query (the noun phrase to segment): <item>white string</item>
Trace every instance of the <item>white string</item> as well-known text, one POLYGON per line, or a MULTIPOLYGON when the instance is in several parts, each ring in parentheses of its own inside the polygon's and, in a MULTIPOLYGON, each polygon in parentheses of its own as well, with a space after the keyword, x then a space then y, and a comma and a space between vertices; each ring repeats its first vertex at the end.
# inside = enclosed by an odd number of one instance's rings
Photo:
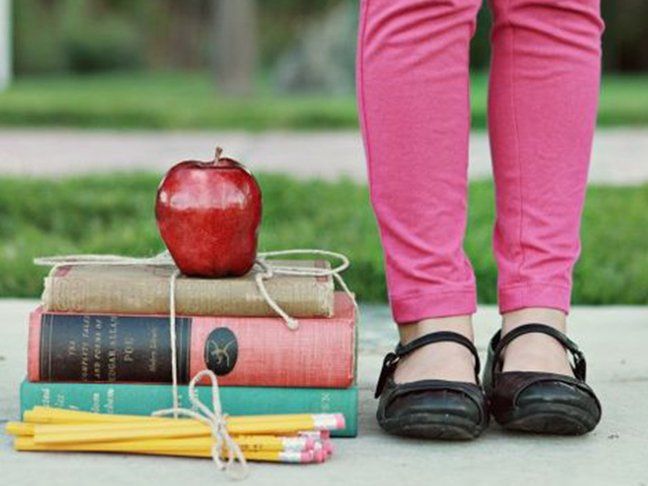
POLYGON ((291 249, 258 253, 255 264, 263 271, 258 271, 255 275, 255 281, 258 289, 266 302, 278 315, 282 317, 287 326, 292 330, 298 329, 299 325, 298 321, 287 314, 276 302, 269 293, 264 282, 275 275, 300 276, 332 276, 342 289, 350 298, 357 310, 358 306, 354 295, 347 286, 341 275, 350 265, 350 261, 344 254, 320 249, 291 249), (340 260, 340 264, 331 268, 304 267, 285 265, 277 265, 269 262, 267 259, 290 255, 318 255, 340 260))
MULTIPOLYGON (((170 343, 172 348, 171 353, 172 383, 173 409, 175 410, 179 409, 178 385, 177 368, 177 356, 176 317, 175 284, 179 272, 176 268, 173 272, 169 280, 169 317, 170 343)), ((177 414, 174 413, 174 418, 177 418, 177 414)))
POLYGON ((227 430, 226 415, 222 413, 217 376, 210 370, 206 369, 197 373, 190 382, 188 388, 189 403, 199 411, 179 407, 176 403, 172 408, 154 412, 152 416, 161 416, 172 415, 176 418, 181 416, 199 421, 210 427, 213 440, 211 456, 218 469, 225 471, 228 476, 234 479, 243 479, 249 474, 249 467, 240 447, 232 438, 227 430), (196 392, 196 385, 205 377, 210 379, 212 392, 212 410, 202 403, 196 392))
MULTIPOLYGON (((284 321, 287 327, 295 331, 299 326, 299 322, 282 309, 268 291, 265 282, 277 275, 313 277, 330 276, 335 280, 343 291, 349 296, 358 311, 358 307, 355 298, 340 274, 350 266, 349 259, 343 254, 326 250, 314 249, 291 249, 258 253, 253 270, 255 283, 259 292, 265 301, 284 321), (297 255, 308 256, 317 255, 339 260, 339 264, 331 268, 304 267, 273 263, 268 259, 289 255, 297 255)), ((36 258, 33 263, 44 266, 52 266, 50 276, 54 274, 58 267, 69 265, 117 265, 128 266, 132 265, 167 266, 176 266, 168 251, 164 251, 153 257, 132 257, 117 255, 98 255, 94 254, 82 255, 60 255, 36 258)), ((176 267, 176 274, 170 278, 175 279, 179 274, 176 267)))

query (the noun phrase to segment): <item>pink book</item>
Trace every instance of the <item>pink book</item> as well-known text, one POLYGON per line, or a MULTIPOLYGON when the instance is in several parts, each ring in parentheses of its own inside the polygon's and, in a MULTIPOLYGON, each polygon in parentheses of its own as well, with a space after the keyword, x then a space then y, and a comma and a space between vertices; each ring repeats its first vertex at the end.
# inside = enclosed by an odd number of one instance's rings
MULTIPOLYGON (((176 323, 177 366, 179 383, 186 383, 201 369, 208 368, 218 374, 220 385, 346 388, 353 384, 355 370, 356 318, 353 302, 346 294, 338 292, 335 296, 334 315, 329 318, 301 318, 298 331, 290 331, 279 317, 177 317, 176 323)), ((76 314, 43 311, 40 306, 30 314, 28 361, 28 379, 33 382, 144 383, 171 383, 170 333, 168 317, 147 315, 76 314)))

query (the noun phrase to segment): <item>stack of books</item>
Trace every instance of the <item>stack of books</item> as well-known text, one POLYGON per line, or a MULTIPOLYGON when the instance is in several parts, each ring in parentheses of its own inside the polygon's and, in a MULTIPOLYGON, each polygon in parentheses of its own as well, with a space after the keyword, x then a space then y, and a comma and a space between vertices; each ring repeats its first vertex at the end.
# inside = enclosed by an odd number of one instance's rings
MULTIPOLYGON (((266 303, 250 274, 239 278, 209 279, 178 277, 175 285, 177 374, 181 407, 191 408, 186 385, 198 371, 208 368, 218 375, 223 411, 233 416, 246 415, 308 413, 343 413, 346 427, 332 435, 353 436, 357 435, 356 340, 356 313, 352 299, 344 293, 335 292, 331 276, 297 276, 277 275, 266 281, 268 292, 287 313, 299 320, 299 329, 291 331, 266 303)), ((31 313, 29 321, 28 376, 21 386, 21 408, 23 412, 39 405, 110 414, 148 415, 157 410, 169 408, 173 405, 170 325, 169 318, 169 282, 175 266, 70 265, 59 267, 45 279, 42 304, 31 313)), ((297 265, 327 269, 328 261, 275 261, 277 265, 297 265)), ((211 404, 211 387, 199 387, 199 396, 204 403, 211 404)))

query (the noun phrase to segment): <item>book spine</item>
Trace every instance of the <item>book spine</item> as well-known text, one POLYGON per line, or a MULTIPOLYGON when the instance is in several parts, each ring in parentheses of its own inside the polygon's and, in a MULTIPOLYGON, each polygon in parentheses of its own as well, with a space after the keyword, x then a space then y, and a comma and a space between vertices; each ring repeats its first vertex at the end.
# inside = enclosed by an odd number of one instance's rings
MULTIPOLYGON (((336 297, 339 313, 331 319, 310 318, 301 320, 298 331, 290 331, 280 318, 208 317, 181 317, 176 319, 177 370, 179 383, 186 383, 199 371, 208 367, 217 374, 221 385, 346 388, 353 383, 355 362, 355 317, 352 303, 345 294, 338 293, 336 297)), ((170 383, 172 375, 170 333, 168 316, 150 316, 46 313, 38 309, 30 316, 28 358, 28 374, 30 381, 104 383, 170 383)))
MULTIPOLYGON (((149 415, 154 411, 168 408, 172 406, 171 386, 167 385, 91 384, 53 383, 32 383, 25 380, 21 386, 20 396, 21 414, 36 406, 46 406, 109 414, 149 415)), ((243 415, 302 413, 343 413, 346 420, 346 429, 332 433, 342 437, 353 437, 357 435, 358 391, 355 386, 346 389, 296 388, 242 387, 220 387, 220 396, 224 412, 232 416, 243 415)), ((178 388, 181 407, 192 408, 187 397, 187 387, 183 386, 178 388)), ((199 398, 205 403, 211 403, 211 388, 202 386, 198 391, 199 398)))

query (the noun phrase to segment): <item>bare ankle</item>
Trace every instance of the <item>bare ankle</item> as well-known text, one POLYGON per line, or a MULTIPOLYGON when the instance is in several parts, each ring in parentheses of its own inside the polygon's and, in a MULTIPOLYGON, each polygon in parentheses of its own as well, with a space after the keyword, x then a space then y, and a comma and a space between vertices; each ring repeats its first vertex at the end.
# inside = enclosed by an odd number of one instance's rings
POLYGON ((539 323, 551 326, 562 332, 566 332, 566 314, 560 310, 551 308, 534 307, 521 309, 502 314, 503 322, 502 327, 503 335, 522 325, 530 323, 539 323))
POLYGON ((399 326, 399 332, 401 343, 405 344, 417 338, 429 333, 443 331, 450 331, 458 333, 466 337, 472 341, 473 339, 472 317, 469 315, 464 315, 460 316, 455 316, 436 318, 429 318, 413 323, 404 324, 399 326))
MULTIPOLYGON (((566 351, 562 345, 552 337, 538 333, 531 333, 519 337, 506 347, 504 354, 504 360, 503 371, 529 371, 550 372, 567 375, 572 375, 566 351)), ((566 315, 561 310, 546 308, 527 308, 503 314, 502 332, 505 334, 522 325, 532 323, 539 323, 548 325, 562 332, 566 332, 566 315)))
MULTIPOLYGON (((424 379, 442 379, 465 382, 475 382, 473 357, 469 350, 460 345, 450 342, 441 342, 432 344, 416 350, 401 360, 394 374, 394 378, 397 383, 409 382, 424 379)), ((446 331, 456 332, 472 340, 473 336, 471 315, 439 318, 425 319, 418 322, 399 326, 400 337, 401 343, 406 344, 419 337, 433 332, 446 331)))

